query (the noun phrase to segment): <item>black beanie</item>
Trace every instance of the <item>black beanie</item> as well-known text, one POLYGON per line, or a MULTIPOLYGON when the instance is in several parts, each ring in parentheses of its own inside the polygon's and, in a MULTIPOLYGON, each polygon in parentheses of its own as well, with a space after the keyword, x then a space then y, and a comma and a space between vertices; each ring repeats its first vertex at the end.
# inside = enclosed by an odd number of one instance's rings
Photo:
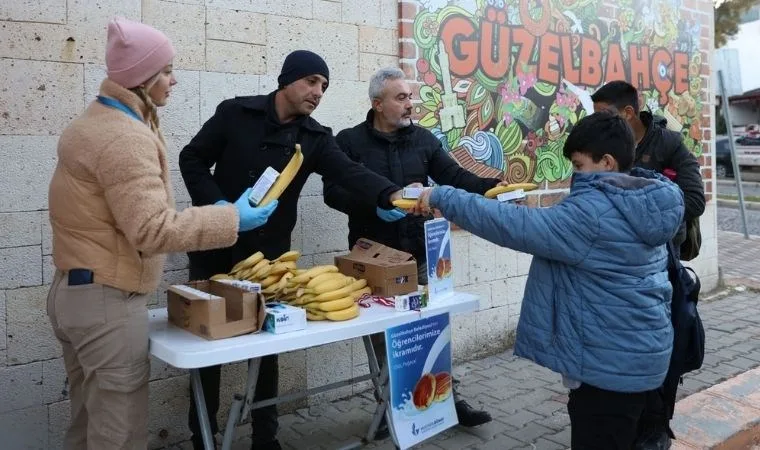
POLYGON ((300 79, 314 74, 323 75, 329 82, 329 70, 324 59, 315 53, 307 50, 295 50, 286 57, 280 74, 278 78, 278 84, 280 88, 300 79))

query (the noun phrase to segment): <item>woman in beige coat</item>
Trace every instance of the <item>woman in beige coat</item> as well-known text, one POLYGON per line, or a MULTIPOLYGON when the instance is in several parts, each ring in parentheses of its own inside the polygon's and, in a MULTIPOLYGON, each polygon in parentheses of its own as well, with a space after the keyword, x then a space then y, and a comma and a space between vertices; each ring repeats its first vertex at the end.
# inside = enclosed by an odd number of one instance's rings
POLYGON ((49 189, 49 209, 53 235, 53 258, 57 269, 48 299, 48 314, 55 334, 61 344, 70 387, 71 424, 65 438, 66 449, 146 449, 147 441, 149 359, 148 352, 148 298, 159 286, 164 263, 164 253, 212 249, 234 245, 239 233, 263 225, 276 206, 251 208, 245 192, 235 203, 175 210, 164 142, 155 108, 164 106, 176 81, 172 72, 173 46, 164 34, 148 26, 118 18, 109 23, 106 57, 108 78, 103 81, 98 98, 62 132, 58 147, 58 162, 49 189))

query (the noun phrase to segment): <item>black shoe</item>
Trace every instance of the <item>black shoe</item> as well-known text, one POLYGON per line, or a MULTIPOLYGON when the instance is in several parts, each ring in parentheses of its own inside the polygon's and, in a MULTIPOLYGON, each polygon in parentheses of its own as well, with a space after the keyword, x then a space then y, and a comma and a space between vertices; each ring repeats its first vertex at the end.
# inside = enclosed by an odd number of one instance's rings
POLYGON ((476 410, 472 407, 464 400, 455 401, 455 407, 459 424, 465 427, 475 427, 490 422, 492 419, 491 415, 487 412, 482 410, 476 410))
POLYGON ((654 430, 644 434, 638 438, 634 446, 634 450, 667 450, 671 448, 672 443, 671 439, 666 430, 658 429, 659 430, 654 430))
POLYGON ((390 437, 390 433, 385 416, 384 415, 381 421, 375 434, 374 439, 376 441, 381 441, 386 439, 390 437))

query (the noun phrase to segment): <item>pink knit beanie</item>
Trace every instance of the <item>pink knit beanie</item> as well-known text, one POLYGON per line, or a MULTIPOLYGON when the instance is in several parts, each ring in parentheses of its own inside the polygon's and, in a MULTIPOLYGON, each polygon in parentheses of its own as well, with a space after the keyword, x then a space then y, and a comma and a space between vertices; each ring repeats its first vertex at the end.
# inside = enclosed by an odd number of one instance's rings
POLYGON ((165 66, 171 62, 176 53, 169 39, 161 32, 147 25, 117 17, 109 22, 108 29, 106 52, 106 58, 107 74, 110 79, 126 88, 133 88, 146 81, 156 74, 165 66))

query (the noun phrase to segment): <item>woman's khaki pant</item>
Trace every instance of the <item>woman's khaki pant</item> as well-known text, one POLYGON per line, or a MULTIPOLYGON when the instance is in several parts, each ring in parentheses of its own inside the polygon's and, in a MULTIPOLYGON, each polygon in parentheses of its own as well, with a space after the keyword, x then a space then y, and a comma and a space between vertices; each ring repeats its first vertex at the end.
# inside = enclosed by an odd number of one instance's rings
POLYGON ((147 449, 147 437, 149 361, 148 346, 149 342, 147 296, 133 294, 99 284, 69 286, 66 273, 57 270, 47 301, 48 314, 56 336, 63 348, 63 355, 69 383, 71 404, 71 423, 65 437, 64 449, 147 449))

